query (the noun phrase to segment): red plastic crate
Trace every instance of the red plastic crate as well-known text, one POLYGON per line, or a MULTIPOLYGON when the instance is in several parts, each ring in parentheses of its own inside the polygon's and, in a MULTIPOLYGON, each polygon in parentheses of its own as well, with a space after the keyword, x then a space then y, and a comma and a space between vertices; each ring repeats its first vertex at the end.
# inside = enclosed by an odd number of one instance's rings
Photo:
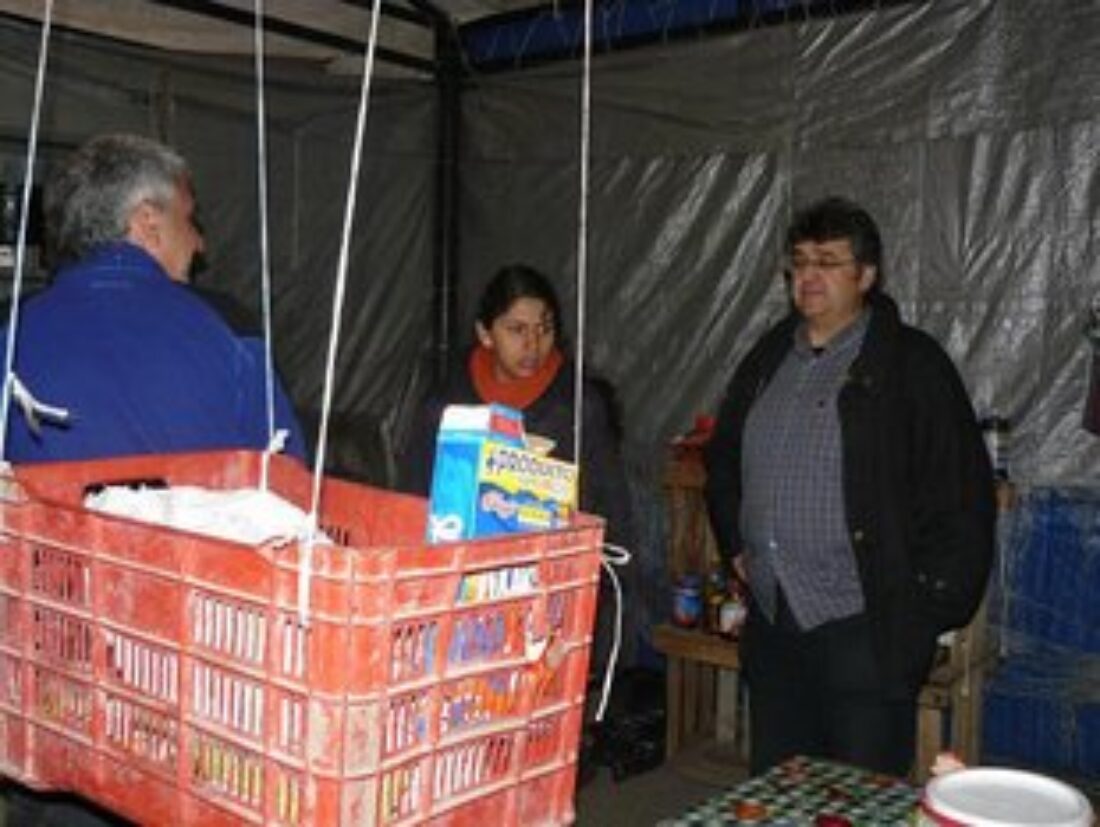
MULTIPOLYGON (((599 572, 602 522, 582 515, 570 529, 434 546, 424 544, 425 500, 337 480, 323 482, 321 522, 339 545, 314 547, 308 627, 298 621, 298 545, 252 547, 87 511, 80 505, 89 486, 145 481, 224 488, 256 486, 262 457, 246 451, 27 466, 0 484, 0 773, 38 788, 76 791, 142 824, 403 825, 407 824, 498 825, 567 824, 573 820, 573 786, 599 572)), ((306 509, 312 478, 296 462, 276 456, 270 468, 271 489, 306 509)))

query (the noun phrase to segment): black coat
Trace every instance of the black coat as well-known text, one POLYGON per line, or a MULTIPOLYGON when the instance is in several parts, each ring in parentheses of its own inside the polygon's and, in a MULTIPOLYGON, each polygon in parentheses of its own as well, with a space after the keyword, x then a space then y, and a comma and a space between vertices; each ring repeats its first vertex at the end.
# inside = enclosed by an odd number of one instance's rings
MULTIPOLYGON (((989 459, 968 395, 949 357, 930 336, 901 322, 894 302, 883 294, 870 297, 871 317, 865 340, 838 398, 843 450, 843 471, 846 517, 867 608, 875 627, 876 651, 892 692, 908 694, 924 681, 938 633, 967 624, 980 603, 988 581, 994 549, 995 504, 993 479, 989 459)), ((739 365, 720 410, 713 439, 707 448, 707 505, 720 549, 727 559, 740 553, 741 440, 748 411, 789 351, 800 318, 794 312, 764 335, 739 365)))
MULTIPOLYGON (((612 388, 601 380, 586 378, 584 384, 583 429, 580 486, 582 511, 603 516, 607 523, 606 535, 609 542, 629 545, 631 528, 629 496, 621 453, 620 432, 612 388)), ((415 415, 404 450, 399 458, 398 485, 404 491, 425 495, 429 493, 434 459, 436 435, 443 410, 449 404, 475 405, 484 404, 476 392, 467 369, 456 372, 442 390, 430 394, 415 415)), ((555 441, 551 457, 572 462, 574 450, 574 395, 575 372, 572 363, 567 361, 543 394, 523 411, 525 431, 555 441)))

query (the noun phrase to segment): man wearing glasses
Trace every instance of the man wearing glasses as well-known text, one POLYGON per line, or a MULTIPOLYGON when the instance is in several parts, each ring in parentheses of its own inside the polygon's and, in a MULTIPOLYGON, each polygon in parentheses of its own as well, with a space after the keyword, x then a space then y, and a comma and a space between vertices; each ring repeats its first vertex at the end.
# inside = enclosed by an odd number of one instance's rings
POLYGON ((939 633, 966 624, 981 601, 992 559, 995 515, 993 479, 984 443, 965 389, 949 357, 931 337, 901 321, 896 304, 883 291, 882 244, 875 222, 861 206, 833 197, 798 212, 786 236, 791 313, 761 338, 738 366, 719 413, 715 434, 707 450, 707 502, 719 547, 752 597, 740 654, 749 686, 754 774, 796 753, 829 758, 900 776, 908 771, 914 752, 917 694, 929 671, 939 633))

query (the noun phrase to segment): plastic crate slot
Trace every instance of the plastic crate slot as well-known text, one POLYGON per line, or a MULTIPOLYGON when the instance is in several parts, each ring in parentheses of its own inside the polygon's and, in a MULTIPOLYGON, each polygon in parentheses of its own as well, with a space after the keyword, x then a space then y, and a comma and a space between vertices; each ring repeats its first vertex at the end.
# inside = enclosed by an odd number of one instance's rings
POLYGON ((90 730, 94 693, 91 687, 46 670, 37 668, 34 671, 34 709, 40 720, 88 734, 90 730))
POLYGON ((278 746, 287 753, 298 755, 303 752, 305 737, 305 700, 292 696, 284 696, 280 699, 279 710, 279 729, 278 746))
POLYGON ((551 670, 543 672, 542 681, 537 690, 537 707, 544 708, 565 699, 565 690, 570 678, 570 671, 572 662, 570 654, 566 652, 560 664, 551 670))
POLYGON ((353 532, 348 526, 335 523, 323 522, 320 525, 321 532, 330 540, 337 545, 347 547, 352 545, 352 540, 353 532))
POLYGON ((572 583, 582 579, 583 573, 580 563, 575 557, 569 556, 546 561, 546 582, 550 585, 562 585, 572 583))
POLYGON ((444 688, 440 716, 440 735, 462 731, 480 725, 497 721, 518 714, 520 705, 520 696, 524 683, 524 671, 520 668, 467 677, 454 682, 444 688))
POLYGON ((295 825, 301 823, 303 793, 301 780, 298 776, 284 772, 280 772, 275 782, 276 802, 275 815, 280 824, 295 825))
POLYGON ((46 546, 34 545, 31 552, 31 591, 71 605, 86 607, 90 605, 90 571, 85 559, 75 554, 46 546))
POLYGON ((107 662, 109 673, 116 683, 127 686, 148 696, 174 704, 178 701, 179 659, 175 653, 117 633, 111 630, 104 630, 104 636, 107 662))
POLYGON ((90 624, 82 619, 36 606, 33 612, 34 648, 36 655, 85 672, 91 669, 92 633, 90 624))
POLYGON ((426 622, 405 623, 394 627, 391 636, 391 665, 390 676, 393 681, 407 681, 422 677, 435 672, 435 659, 438 636, 438 623, 434 620, 426 622))
POLYGON ((192 670, 192 711, 199 717, 245 735, 258 738, 263 735, 263 685, 201 662, 196 661, 192 670))
POLYGON ((300 623, 294 616, 284 615, 281 621, 281 649, 282 655, 281 662, 282 672, 286 677, 301 678, 305 675, 307 663, 307 651, 309 635, 309 628, 300 623))
POLYGON ((527 628, 532 614, 530 605, 525 601, 498 605, 478 612, 472 612, 458 615, 454 618, 447 662, 456 667, 499 660, 524 654, 527 628))
POLYGON ((263 609, 199 593, 193 596, 192 635, 196 644, 231 657, 239 661, 259 665, 263 665, 266 639, 266 619, 263 609))
POLYGON ((20 636, 21 626, 19 622, 19 613, 20 601, 6 593, 0 592, 0 630, 0 640, 12 643, 18 642, 20 636))
POLYGON ((178 725, 172 718, 153 712, 119 697, 108 695, 105 705, 105 733, 108 740, 116 747, 128 753, 160 765, 169 772, 174 770, 177 754, 178 725))
POLYGON ((195 741, 192 765, 192 779, 195 784, 218 796, 253 809, 258 808, 263 798, 263 778, 264 770, 262 756, 210 736, 200 735, 195 741))
POLYGON ((575 603, 573 590, 567 591, 557 591, 550 594, 547 601, 547 617, 549 628, 568 638, 572 638, 572 630, 570 620, 574 615, 575 603))
POLYGON ((404 750, 422 743, 427 736, 428 727, 429 695, 425 692, 418 692, 389 699, 386 717, 384 751, 387 756, 397 754, 404 750))
POLYGON ((531 564, 476 572, 463 576, 460 580, 456 597, 456 604, 466 604, 525 596, 535 593, 539 587, 538 566, 531 564))
POLYGON ((12 733, 9 727, 9 716, 0 711, 0 766, 16 767, 21 759, 22 755, 21 745, 15 745, 13 744, 12 733))
POLYGON ((22 697, 20 675, 19 661, 7 655, 0 654, 0 699, 4 703, 17 706, 21 704, 22 697))
POLYGON ((513 748, 513 736, 509 734, 493 736, 447 749, 437 756, 433 781, 433 792, 436 800, 451 798, 495 781, 509 773, 513 748))
POLYGON ((132 478, 92 482, 84 485, 80 501, 84 502, 90 497, 103 492, 109 488, 128 488, 135 491, 141 491, 146 489, 155 490, 165 490, 170 487, 169 482, 161 477, 136 477, 132 478))
POLYGON ((384 773, 381 780, 380 815, 379 821, 383 824, 399 821, 417 813, 420 807, 421 791, 421 765, 418 761, 384 773))
POLYGON ((524 769, 548 763, 557 756, 562 728, 563 716, 557 716, 532 720, 528 727, 523 764, 524 769))

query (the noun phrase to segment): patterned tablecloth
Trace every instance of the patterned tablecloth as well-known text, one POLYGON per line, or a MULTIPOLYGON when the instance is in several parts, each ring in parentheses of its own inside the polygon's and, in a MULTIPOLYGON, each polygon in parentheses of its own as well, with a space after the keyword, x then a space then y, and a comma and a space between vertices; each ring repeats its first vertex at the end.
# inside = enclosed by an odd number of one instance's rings
POLYGON ((660 822, 659 827, 684 827, 728 825, 754 825, 758 827, 880 827, 911 824, 920 793, 918 789, 896 778, 826 761, 798 757, 792 759, 697 806, 677 818, 660 822))

